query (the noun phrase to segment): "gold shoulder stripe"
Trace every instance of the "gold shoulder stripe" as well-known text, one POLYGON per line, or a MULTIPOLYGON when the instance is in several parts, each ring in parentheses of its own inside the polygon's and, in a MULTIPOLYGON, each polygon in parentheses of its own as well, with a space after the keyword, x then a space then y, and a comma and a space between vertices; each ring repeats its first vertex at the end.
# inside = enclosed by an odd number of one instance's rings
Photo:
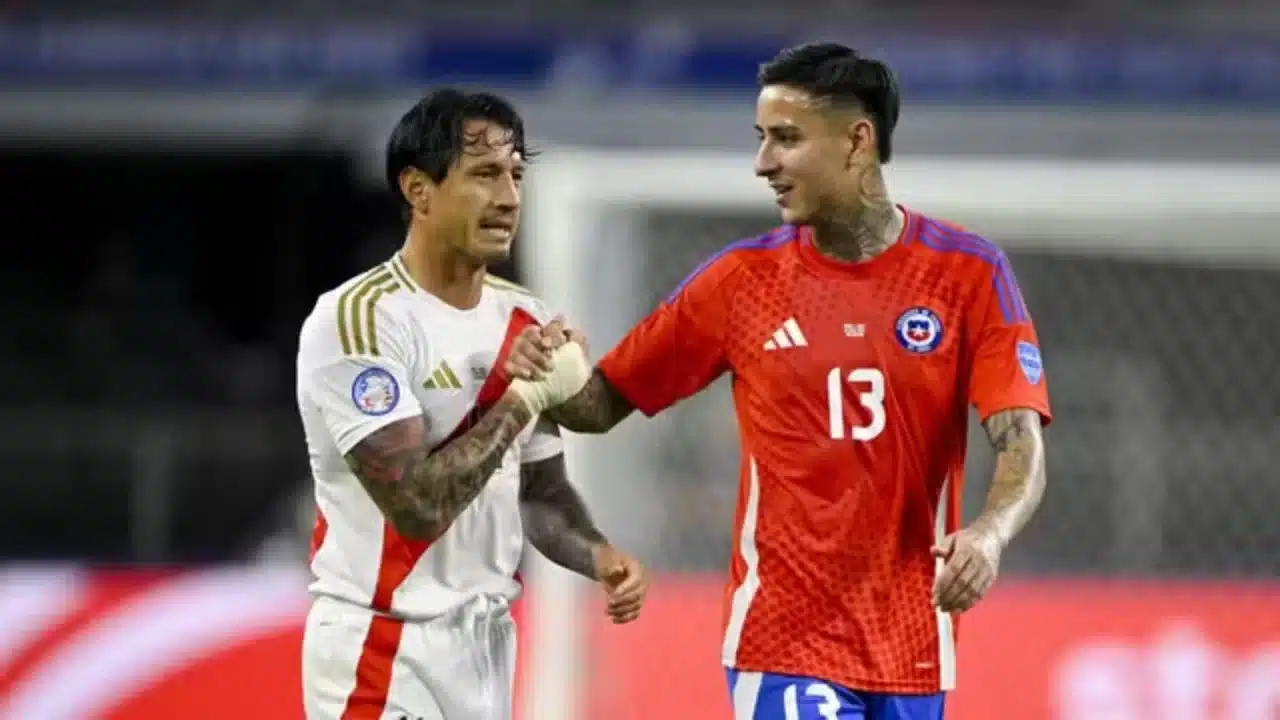
POLYGON ((533 292, 521 285, 504 279, 494 275, 486 274, 484 280, 485 284, 497 289, 506 290, 529 296, 534 296, 533 292))
POLYGON ((340 294, 337 304, 337 324, 339 337, 344 354, 351 354, 352 350, 350 336, 348 332, 347 309, 351 295, 356 291, 366 282, 381 270, 380 266, 368 271, 349 286, 340 294))
POLYGON ((380 355, 377 336, 377 329, 375 321, 375 307, 379 299, 384 295, 393 293, 399 290, 401 285, 393 283, 389 285, 382 285, 375 289, 368 299, 365 306, 368 347, 368 354, 375 356, 380 355))
POLYGON ((407 287, 414 288, 414 283, 407 273, 397 255, 394 259, 386 264, 395 275, 398 281, 407 287))
POLYGON ((375 307, 381 296, 398 291, 400 286, 383 264, 364 276, 345 291, 338 300, 338 329, 344 354, 379 354, 375 321, 375 307))

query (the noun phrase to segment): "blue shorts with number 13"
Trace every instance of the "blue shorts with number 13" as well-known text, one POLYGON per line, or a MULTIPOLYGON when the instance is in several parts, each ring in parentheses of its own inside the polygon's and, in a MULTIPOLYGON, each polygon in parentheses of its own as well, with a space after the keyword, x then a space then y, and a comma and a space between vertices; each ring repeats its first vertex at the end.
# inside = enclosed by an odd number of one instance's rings
POLYGON ((734 720, 942 720, 945 695, 941 693, 932 695, 899 695, 856 691, 813 678, 726 669, 734 711, 734 720))

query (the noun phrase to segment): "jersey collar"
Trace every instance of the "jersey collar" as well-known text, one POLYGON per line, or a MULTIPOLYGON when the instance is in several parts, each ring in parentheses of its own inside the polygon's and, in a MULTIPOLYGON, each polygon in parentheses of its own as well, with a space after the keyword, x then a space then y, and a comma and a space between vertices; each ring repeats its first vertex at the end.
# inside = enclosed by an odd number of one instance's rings
POLYGON ((904 217, 904 224, 898 239, 883 252, 869 260, 857 262, 850 262, 830 257, 818 251, 814 246, 812 240, 812 229, 808 226, 803 226, 797 229, 798 237, 800 241, 797 245, 800 253, 805 262, 824 270, 838 273, 847 276, 856 276, 881 272, 896 264, 910 253, 910 246, 918 231, 919 219, 917 215, 902 205, 896 205, 904 217))

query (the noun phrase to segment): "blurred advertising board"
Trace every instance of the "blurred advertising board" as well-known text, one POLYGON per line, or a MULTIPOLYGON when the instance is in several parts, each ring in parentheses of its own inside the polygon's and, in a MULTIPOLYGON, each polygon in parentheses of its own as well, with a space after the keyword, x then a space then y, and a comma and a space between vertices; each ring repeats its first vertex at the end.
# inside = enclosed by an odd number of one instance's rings
MULTIPOLYGON (((557 27, 521 27, 475 32, 464 27, 436 28, 392 23, 297 27, 277 24, 77 23, 0 23, 0 87, 21 88, 104 86, 124 88, 342 90, 414 89, 430 83, 468 81, 509 88, 566 90, 585 94, 643 89, 753 90, 756 66, 782 46, 811 38, 808 33, 782 33, 776 37, 726 34, 722 29, 657 24, 592 35, 557 27)), ((891 62, 911 103, 1069 103, 1280 105, 1280 43, 1171 37, 1151 38, 1097 37, 1004 31, 961 33, 922 31, 851 31, 841 39, 891 62)))
MULTIPOLYGON (((181 572, 18 568, 0 572, 0 717, 28 720, 161 720, 171 718, 301 718, 297 659, 307 601, 300 574, 290 569, 248 569, 181 572)), ((1020 720, 1275 720, 1280 714, 1280 584, 1258 584, 1055 580, 1007 582, 962 624, 960 684, 947 716, 953 720, 1016 718, 1020 720)), ((721 584, 716 577, 659 577, 642 623, 617 629, 592 614, 591 669, 585 680, 589 718, 728 720, 730 713, 718 657, 721 584)), ((538 661, 524 652, 523 664, 538 661)))

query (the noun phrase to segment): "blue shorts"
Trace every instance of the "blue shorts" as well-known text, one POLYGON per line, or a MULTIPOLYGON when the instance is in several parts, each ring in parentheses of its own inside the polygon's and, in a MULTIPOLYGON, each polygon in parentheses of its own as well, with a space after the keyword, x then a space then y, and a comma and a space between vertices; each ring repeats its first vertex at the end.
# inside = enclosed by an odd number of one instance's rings
POLYGON ((743 672, 726 668, 734 711, 734 720, 943 720, 945 694, 921 695, 898 695, 855 691, 814 678, 754 672, 743 672))

